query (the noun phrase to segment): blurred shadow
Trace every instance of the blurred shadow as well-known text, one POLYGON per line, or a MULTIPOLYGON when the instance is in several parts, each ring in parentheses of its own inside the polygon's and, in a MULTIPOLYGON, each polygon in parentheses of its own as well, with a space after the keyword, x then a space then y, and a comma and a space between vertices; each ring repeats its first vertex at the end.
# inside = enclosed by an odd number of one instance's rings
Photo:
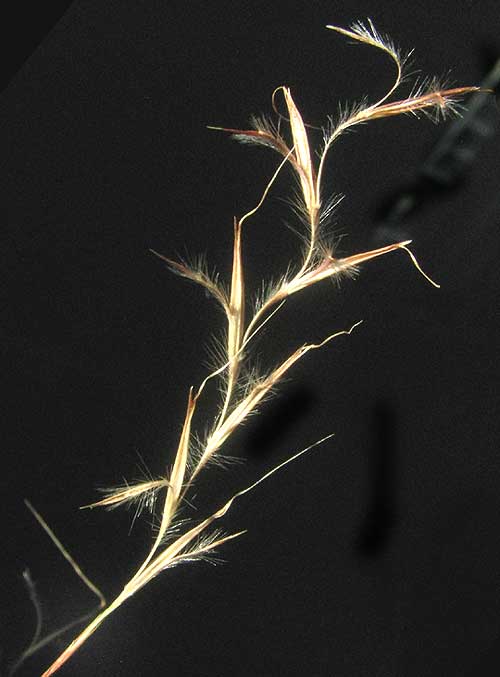
POLYGON ((415 170, 413 179, 397 188, 380 203, 375 210, 374 219, 376 223, 373 233, 373 242, 375 246, 382 246, 395 240, 412 239, 413 235, 407 221, 425 206, 430 206, 443 195, 460 188, 475 164, 479 162, 483 151, 499 133, 498 109, 495 101, 500 91, 500 59, 498 50, 490 45, 484 45, 480 51, 482 69, 485 74, 481 84, 481 90, 467 97, 460 115, 451 120, 444 128, 439 139, 424 162, 415 170))
POLYGON ((245 447, 249 458, 257 459, 262 458, 274 452, 282 440, 292 437, 292 432, 299 422, 307 416, 312 409, 315 398, 312 391, 303 386, 297 386, 279 395, 280 399, 273 402, 264 407, 253 430, 249 431, 245 447))
POLYGON ((42 42, 72 4, 72 0, 60 0, 60 2, 38 3, 41 7, 37 7, 37 3, 29 3, 29 12, 25 3, 16 7, 10 6, 6 20, 11 40, 6 54, 7 58, 3 60, 0 78, 0 91, 2 91, 21 68, 25 62, 42 42))
POLYGON ((369 481, 368 488, 369 496, 366 514, 359 531, 355 546, 357 554, 364 558, 372 558, 377 556, 387 549, 396 520, 395 476, 397 436, 396 431, 396 414, 393 406, 387 402, 381 401, 376 404, 372 413, 371 428, 371 435, 372 443, 369 455, 369 481))

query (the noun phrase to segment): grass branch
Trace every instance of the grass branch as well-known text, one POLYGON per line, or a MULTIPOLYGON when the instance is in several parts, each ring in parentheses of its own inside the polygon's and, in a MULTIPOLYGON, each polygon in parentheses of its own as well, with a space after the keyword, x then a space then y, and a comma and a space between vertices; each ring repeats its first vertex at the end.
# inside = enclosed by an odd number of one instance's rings
POLYGON ((350 39, 386 53, 396 67, 395 78, 390 88, 372 105, 364 102, 342 111, 336 121, 331 115, 323 129, 323 141, 317 152, 312 137, 315 128, 305 122, 288 87, 280 86, 272 94, 272 106, 278 117, 253 116, 250 128, 214 127, 243 143, 262 146, 278 154, 281 160, 264 189, 256 206, 239 218, 234 217, 231 277, 228 284, 221 283, 218 275, 210 272, 202 257, 193 263, 173 260, 151 249, 175 273, 201 286, 221 306, 225 319, 226 338, 216 366, 197 387, 187 387, 187 402, 176 452, 164 460, 166 470, 162 477, 124 485, 107 491, 105 497, 85 507, 113 507, 134 503, 152 508, 157 495, 163 496, 158 517, 159 526, 148 553, 117 597, 107 607, 101 593, 88 579, 31 505, 27 506, 81 579, 99 599, 101 610, 42 675, 48 677, 58 671, 113 612, 160 573, 180 563, 208 557, 217 548, 245 532, 241 531, 227 535, 213 528, 214 523, 224 518, 234 502, 313 447, 330 439, 328 435, 270 470, 250 486, 235 493, 214 512, 201 520, 178 520, 181 503, 188 500, 197 479, 209 462, 217 460, 223 447, 274 390, 291 368, 309 352, 323 347, 340 335, 350 335, 359 322, 348 329, 331 334, 321 341, 305 343, 287 356, 276 359, 275 366, 265 374, 258 373, 251 343, 257 333, 264 334, 267 326, 290 296, 325 280, 356 272, 366 262, 403 249, 423 276, 435 286, 439 286, 424 272, 409 248, 409 240, 339 258, 325 235, 326 228, 342 200, 337 196, 323 198, 323 179, 327 157, 335 141, 349 128, 381 118, 408 113, 415 115, 434 111, 437 115, 457 112, 458 101, 476 87, 441 88, 434 78, 416 86, 408 96, 392 102, 393 96, 408 76, 405 70, 410 53, 404 54, 368 20, 345 28, 334 26, 328 28, 350 39), (290 189, 295 198, 292 210, 301 220, 303 247, 294 262, 276 279, 276 271, 270 271, 276 283, 263 282, 265 292, 254 307, 249 306, 243 240, 246 248, 251 238, 247 223, 254 218, 275 187, 277 177, 287 164, 291 168, 295 183, 290 189), (220 383, 221 400, 211 428, 205 436, 200 434, 196 411, 207 384, 214 379, 220 383), (277 97, 283 97, 287 115, 277 112, 277 97), (173 538, 173 527, 178 529, 173 538))

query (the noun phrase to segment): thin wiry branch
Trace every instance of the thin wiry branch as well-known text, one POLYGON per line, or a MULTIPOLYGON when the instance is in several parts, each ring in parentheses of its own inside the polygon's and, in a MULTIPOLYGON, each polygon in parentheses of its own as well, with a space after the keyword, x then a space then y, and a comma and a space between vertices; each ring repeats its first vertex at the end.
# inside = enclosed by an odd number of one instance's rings
POLYGON ((35 612, 35 627, 33 636, 28 646, 24 649, 16 660, 9 666, 8 673, 8 677, 12 677, 29 657, 37 650, 41 647, 40 641, 43 624, 42 606, 37 592, 35 583, 31 576, 29 569, 26 568, 23 572, 23 580, 26 586, 31 603, 35 612))
POLYGON ((53 543, 72 568, 76 574, 81 580, 98 599, 101 607, 105 605, 106 601, 104 596, 97 586, 88 578, 66 548, 63 545, 54 532, 40 514, 26 498, 24 502, 42 528, 47 534, 53 543))
MULTIPOLYGON (((95 612, 87 613, 77 618, 73 621, 43 636, 43 616, 41 603, 34 582, 28 569, 23 572, 23 579, 27 587, 29 596, 35 611, 36 620, 34 634, 27 648, 23 650, 19 657, 9 666, 8 671, 9 677, 15 674, 28 658, 46 646, 59 639, 70 630, 89 620, 95 612)), ((99 600, 98 610, 104 609, 106 601, 100 590, 88 578, 58 538, 45 520, 26 498, 25 504, 59 551, 68 562, 76 574, 82 581, 99 600)))

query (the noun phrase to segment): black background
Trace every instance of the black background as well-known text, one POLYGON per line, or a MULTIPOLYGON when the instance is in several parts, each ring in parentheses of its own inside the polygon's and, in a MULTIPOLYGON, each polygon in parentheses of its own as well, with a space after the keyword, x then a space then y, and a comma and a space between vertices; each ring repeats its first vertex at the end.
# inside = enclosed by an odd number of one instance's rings
MULTIPOLYGON (((142 462, 156 476, 172 461, 189 387, 204 379, 208 336, 221 334, 222 316, 200 289, 170 274, 149 248, 171 256, 204 252, 226 278, 230 272, 232 219, 254 206, 278 161, 269 150, 239 146, 205 125, 246 126, 250 114, 270 111, 270 94, 278 84, 289 85, 306 121, 320 125, 341 101, 375 98, 389 86, 394 70, 386 57, 325 30, 327 22, 344 26, 368 16, 404 48, 415 48, 414 61, 424 74, 450 74, 456 84, 479 84, 499 51, 497 2, 329 2, 193 1, 103 2, 90 0, 35 16, 35 3, 25 3, 5 21, 7 73, 0 102, 2 205, 8 214, 2 225, 2 453, 3 539, 1 652, 4 668, 30 640, 35 618, 20 573, 29 566, 43 606, 47 633, 91 608, 92 598, 24 507, 23 498, 29 498, 108 599, 118 592, 145 555, 151 535, 148 518, 138 520, 130 534, 131 513, 77 510, 97 496, 95 489, 140 477, 142 462)), ((61 671, 60 675, 313 675, 406 677, 498 674, 500 650, 499 422, 497 379, 500 208, 498 135, 487 139, 476 162, 453 190, 424 193, 425 204, 393 232, 414 238, 413 249, 426 271, 443 285, 439 291, 424 282, 402 252, 367 263, 357 281, 318 286, 292 298, 258 343, 263 366, 270 366, 306 341, 316 341, 363 318, 363 326, 298 363, 276 397, 234 437, 226 451, 247 461, 225 473, 213 468, 197 488, 198 518, 291 454, 332 431, 335 437, 240 500, 224 521, 226 531, 249 531, 220 550, 225 565, 191 564, 164 573, 111 617, 61 671)), ((326 182, 333 193, 346 193, 336 220, 344 255, 378 246, 377 221, 392 196, 411 184, 445 127, 409 118, 377 121, 340 140, 329 160, 326 182)), ((247 224, 244 243, 249 287, 283 270, 301 246, 283 222, 294 223, 280 197, 289 195, 290 175, 283 175, 257 218, 247 224)), ((18 674, 39 675, 71 636, 31 658, 18 674)), ((211 390, 197 420, 200 429, 212 415, 217 392, 211 390)), ((499 113, 492 95, 492 120, 499 113)))

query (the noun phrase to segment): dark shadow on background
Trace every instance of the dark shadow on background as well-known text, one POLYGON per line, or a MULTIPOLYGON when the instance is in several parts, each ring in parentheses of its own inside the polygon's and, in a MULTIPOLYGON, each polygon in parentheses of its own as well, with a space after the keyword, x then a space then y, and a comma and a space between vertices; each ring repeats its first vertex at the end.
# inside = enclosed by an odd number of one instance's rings
POLYGON ((500 52, 495 46, 486 44, 478 48, 478 58, 484 75, 480 84, 481 90, 465 97, 464 106, 460 111, 460 115, 454 117, 445 125, 437 142, 425 160, 414 172, 414 178, 404 185, 396 187, 392 193, 382 200, 374 211, 375 228, 373 234, 374 246, 382 246, 394 241, 414 238, 415 234, 410 231, 407 221, 424 207, 430 207, 441 198, 459 190, 480 159, 483 151, 493 142, 499 131, 498 110, 498 97, 500 90, 500 52))
POLYGON ((42 2, 31 0, 30 2, 16 3, 6 3, 7 5, 2 13, 2 23, 4 31, 4 43, 9 45, 6 51, 6 57, 1 65, 2 70, 0 80, 0 91, 4 90, 11 80, 72 4, 72 0, 66 0, 42 2))
POLYGON ((370 437, 372 441, 369 451, 368 466, 368 496, 365 516, 362 522, 355 544, 356 553, 363 558, 374 558, 382 554, 389 546, 392 533, 397 520, 396 495, 397 431, 397 416, 393 405, 384 401, 380 401, 375 406, 372 413, 370 426, 371 430, 370 437))
POLYGON ((254 429, 250 431, 245 445, 247 453, 250 458, 259 459, 266 457, 275 451, 282 439, 290 439, 295 428, 311 411, 315 400, 313 392, 308 388, 301 386, 297 386, 285 392, 280 394, 280 399, 269 403, 264 406, 254 429))

